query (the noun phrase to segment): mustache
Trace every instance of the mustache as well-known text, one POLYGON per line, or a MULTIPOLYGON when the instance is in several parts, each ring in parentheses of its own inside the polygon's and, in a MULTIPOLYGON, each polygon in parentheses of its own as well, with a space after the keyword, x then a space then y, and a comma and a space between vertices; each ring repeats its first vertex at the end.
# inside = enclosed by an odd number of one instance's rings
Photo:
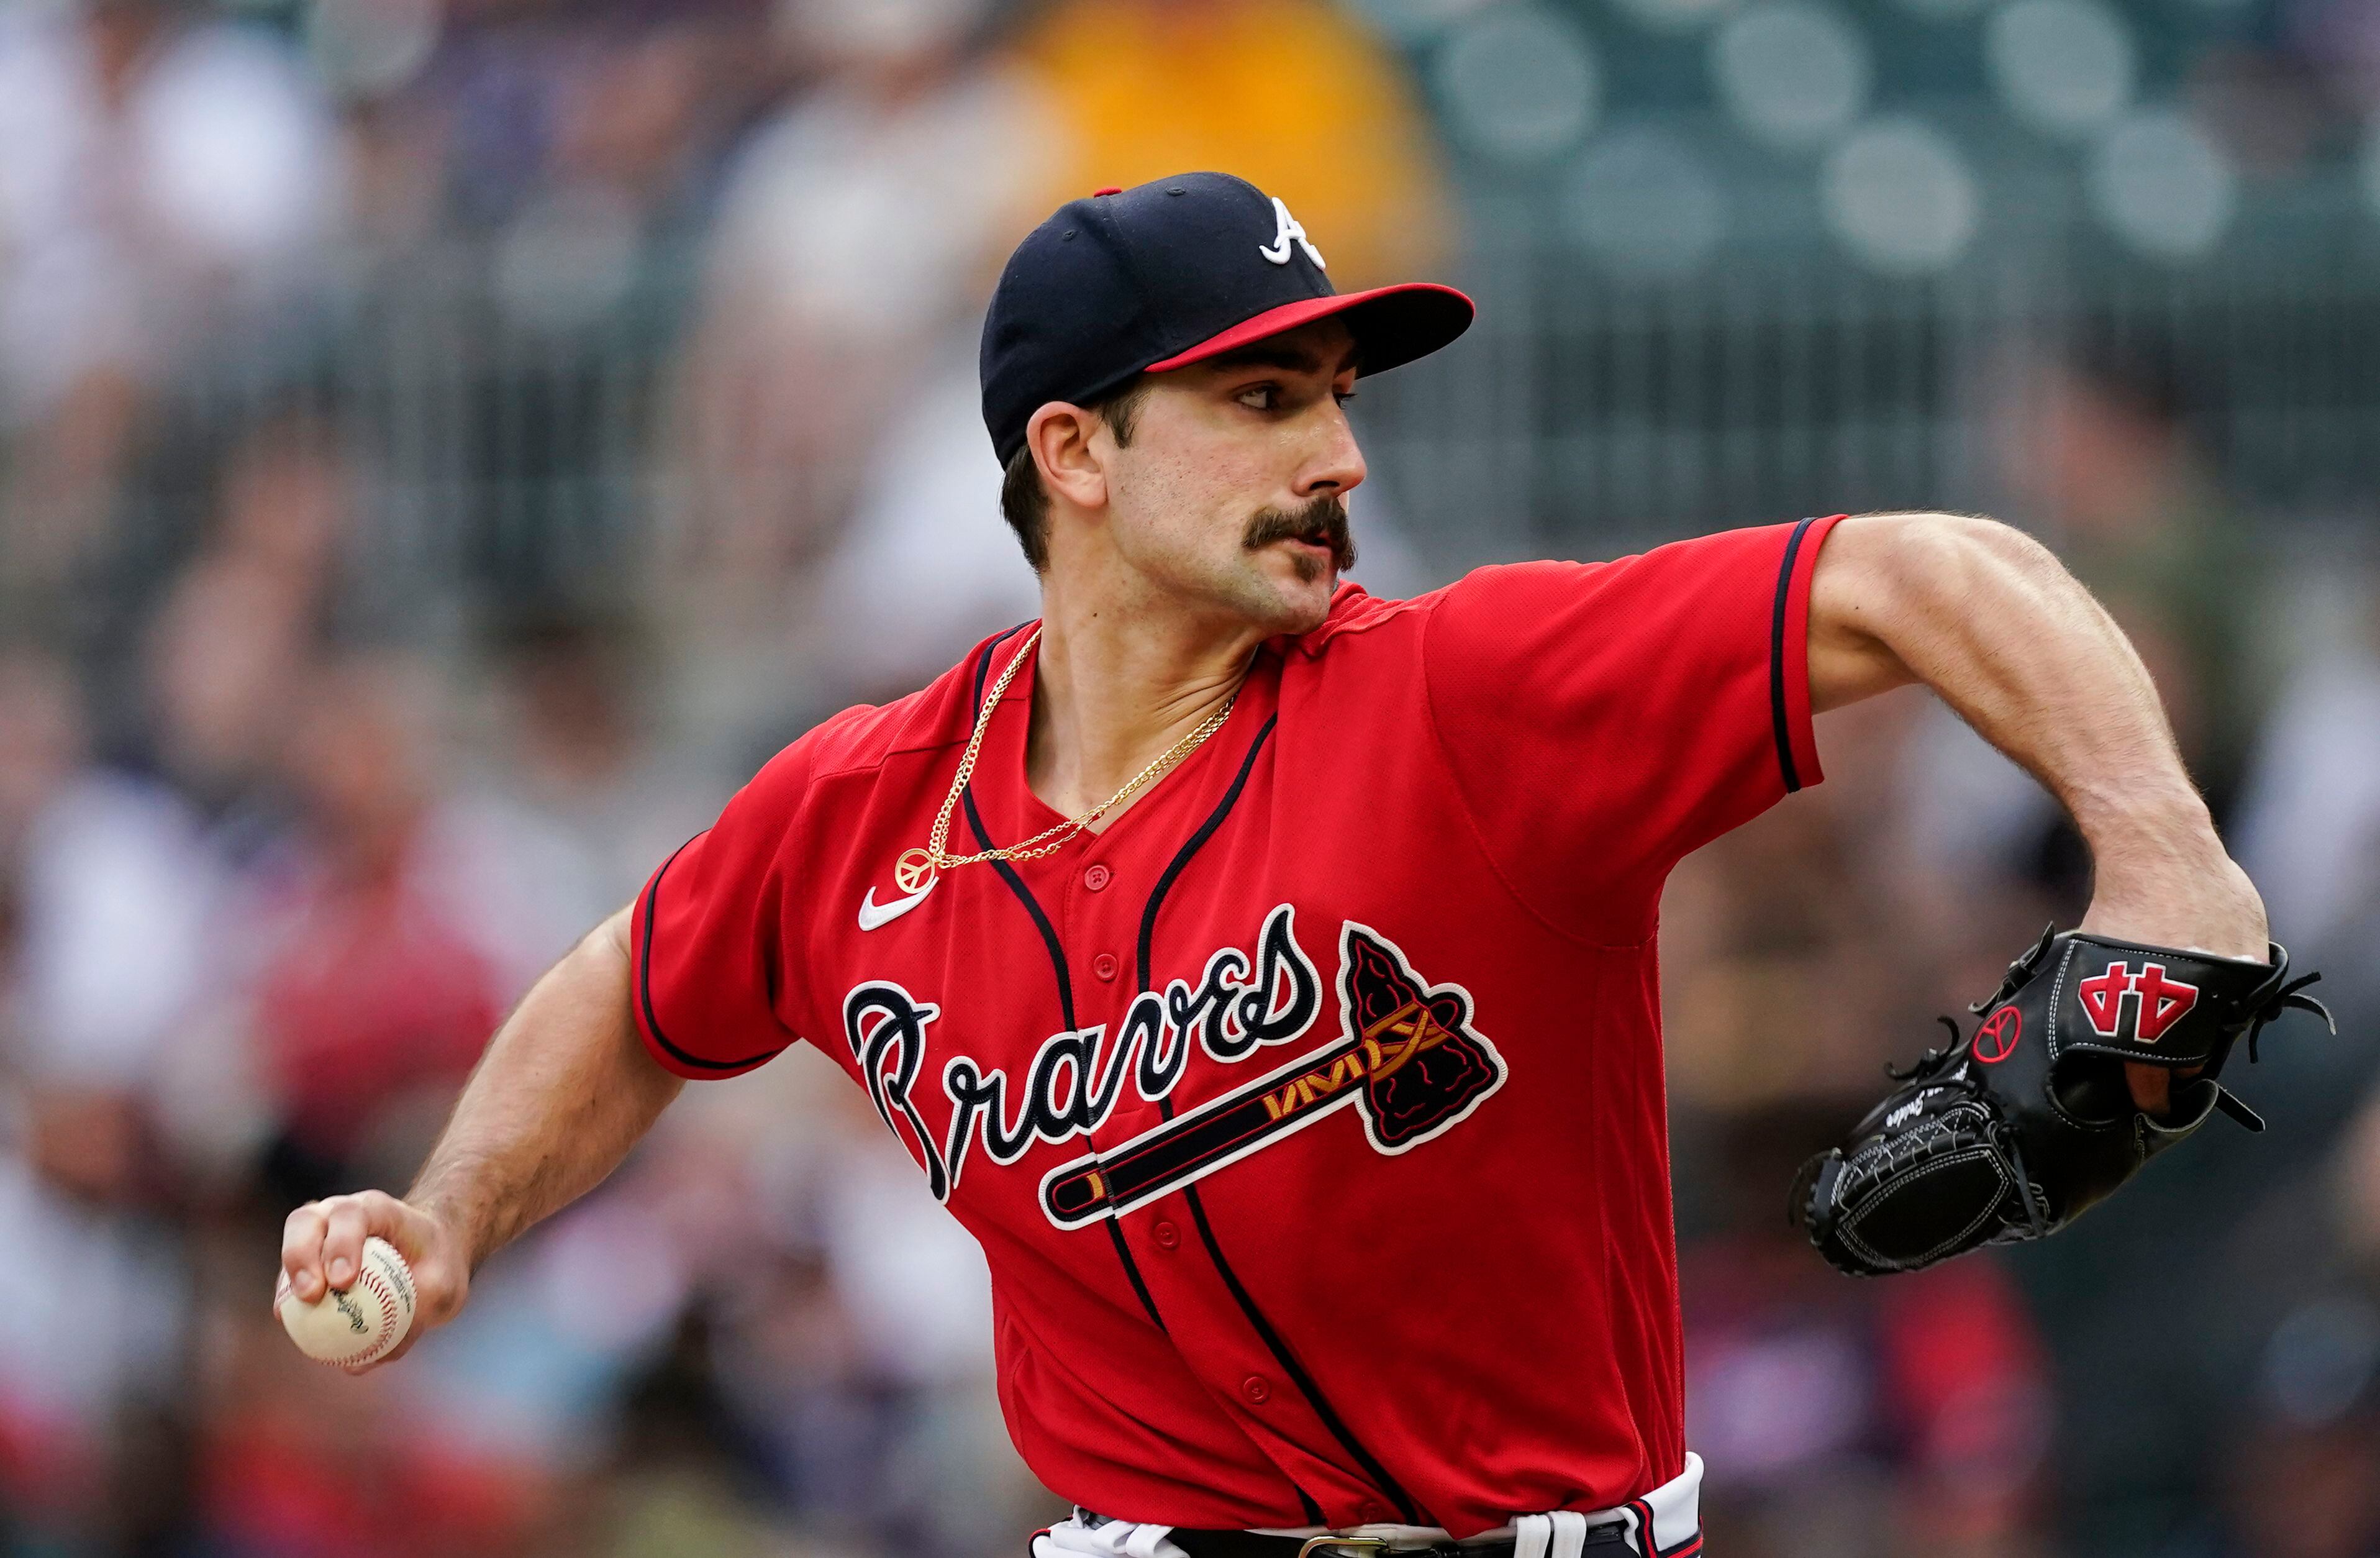
MULTIPOLYGON (((1335 493, 1320 496, 1295 509, 1266 507, 1250 518, 1244 535, 1244 548, 1252 553, 1281 540, 1301 539, 1328 548, 1334 569, 1342 575, 1355 562, 1356 554, 1344 498, 1335 493)), ((1318 568, 1313 559, 1301 554, 1296 561, 1301 574, 1310 578, 1318 568)))

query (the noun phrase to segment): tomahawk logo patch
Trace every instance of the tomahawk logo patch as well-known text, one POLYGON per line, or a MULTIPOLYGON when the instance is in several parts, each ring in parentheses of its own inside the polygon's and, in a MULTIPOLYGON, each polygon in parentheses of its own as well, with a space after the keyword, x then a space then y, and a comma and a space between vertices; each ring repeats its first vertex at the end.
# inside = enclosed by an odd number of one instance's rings
POLYGON ((1373 1146, 1381 1152, 1398 1153, 1444 1132, 1500 1086, 1505 1074, 1500 1057, 1488 1040, 1471 1029, 1471 995, 1459 985, 1427 986, 1414 973, 1401 950, 1378 934, 1350 922, 1342 933, 1342 994, 1347 1028, 1364 1060, 1366 1086, 1357 1098, 1373 1146))

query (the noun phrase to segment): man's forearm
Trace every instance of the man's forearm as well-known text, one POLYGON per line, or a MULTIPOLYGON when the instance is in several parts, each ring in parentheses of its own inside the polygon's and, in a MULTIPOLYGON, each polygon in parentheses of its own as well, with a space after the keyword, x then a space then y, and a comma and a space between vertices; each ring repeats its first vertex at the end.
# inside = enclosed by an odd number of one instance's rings
POLYGON ((589 1191, 613 1171, 684 1085, 642 1052, 631 1018, 627 913, 624 910, 597 930, 543 976, 496 1033, 407 1199, 457 1233, 473 1268, 528 1228, 589 1191))
POLYGON ((2252 886, 2227 857, 2181 760, 2154 684, 2135 651, 2106 612, 2045 548, 1996 521, 1939 515, 1892 515, 1847 519, 1829 536, 1812 586, 1813 703, 1823 708, 1913 679, 1925 683, 1989 742, 2035 774, 2069 809, 2092 849, 2096 873, 2092 919, 2113 932, 2259 960, 2265 955, 2264 912, 2252 886))

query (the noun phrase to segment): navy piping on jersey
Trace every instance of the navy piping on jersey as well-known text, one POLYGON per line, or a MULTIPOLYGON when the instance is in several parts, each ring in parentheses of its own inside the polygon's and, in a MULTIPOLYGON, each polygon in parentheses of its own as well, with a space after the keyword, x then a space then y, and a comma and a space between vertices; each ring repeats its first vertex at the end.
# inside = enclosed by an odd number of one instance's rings
POLYGON ((1786 651, 1789 601, 1798 552, 1814 517, 1805 517, 1797 523, 1786 544, 1780 567, 1772 616, 1770 686, 1772 717, 1777 752, 1785 792, 1791 793, 1802 787, 1793 754, 1788 708, 1786 651))
MULTIPOLYGON (((1403 1524, 1423 1524, 1414 1501, 1372 1454, 1358 1441, 1253 1300, 1220 1249, 1196 1184, 1183 1187, 1196 1230, 1212 1263, 1250 1325, 1306 1400, 1318 1419, 1392 1503, 1403 1524)), ((1277 713, 1258 730, 1232 783, 1210 816, 1183 846, 1158 882, 1145 908, 1138 943, 1138 992, 1145 993, 1152 988, 1151 948, 1155 922, 1165 897, 1188 862, 1220 827, 1240 796, 1259 754, 1276 726, 1277 713)), ((1312 1524, 1326 1523, 1314 1501, 1293 1481, 1312 1524)), ((1170 1097, 1158 1100, 1161 1118, 1171 1120, 1175 1114, 1170 1097)))
POLYGON ((640 955, 638 992, 648 1028, 656 1042, 671 1056, 688 1067, 710 1071, 731 1072, 756 1066, 783 1052, 783 1046, 747 1057, 727 1061, 712 1061, 690 1053, 669 1041, 662 1029, 650 995, 650 959, 658 891, 662 877, 693 839, 689 839, 664 862, 646 889, 644 908, 646 931, 640 955))
MULTIPOLYGON (((1069 967, 1061 943, 1037 899, 1007 860, 993 860, 991 864, 1028 912, 1041 936, 1055 976, 1062 1017, 1069 1032, 1076 1028, 1069 967)), ((1169 1333, 1115 1219, 1110 1217, 1104 1221, 1112 1245, 1133 1289, 1152 1324, 1162 1333, 1169 1333)), ((1020 629, 1013 627, 987 646, 976 674, 972 710, 974 717, 980 717, 983 695, 993 651, 1020 629)), ((962 796, 965 813, 980 849, 994 847, 973 798, 971 782, 962 796)), ((1090 1153, 1096 1163, 1099 1154, 1094 1144, 1090 1153)))
POLYGON ((1215 809, 1179 850, 1159 880, 1144 910, 1137 943, 1137 991, 1147 993, 1152 987, 1151 952, 1154 929, 1158 913, 1177 877, 1220 825, 1241 794, 1256 761, 1276 725, 1277 713, 1267 720, 1255 737, 1233 781, 1215 809))
MULTIPOLYGON (((1232 783, 1214 810, 1174 856, 1154 887, 1144 910, 1137 943, 1137 992, 1145 993, 1152 989, 1152 942, 1158 914, 1177 876, 1220 827, 1240 795, 1255 762, 1275 726, 1277 715, 1269 716, 1254 739, 1232 783)), ((1193 1211, 1208 1249, 1244 1307, 1248 1303, 1224 1263, 1204 1223, 1203 1211, 1194 1200, 1193 1211)), ((1290 1483, 1300 1500, 1308 1524, 1324 1525, 1325 1515, 1318 1503, 1293 1478, 1290 1483)), ((1269 1335, 1269 1329, 1251 1311, 1250 1317, 1260 1333, 1269 1335)), ((1171 1119, 1172 1112, 1168 1100, 1159 1101, 1163 1117, 1171 1119)), ((1328 1412, 1318 1404, 1318 1410, 1327 1418, 1328 1412)))

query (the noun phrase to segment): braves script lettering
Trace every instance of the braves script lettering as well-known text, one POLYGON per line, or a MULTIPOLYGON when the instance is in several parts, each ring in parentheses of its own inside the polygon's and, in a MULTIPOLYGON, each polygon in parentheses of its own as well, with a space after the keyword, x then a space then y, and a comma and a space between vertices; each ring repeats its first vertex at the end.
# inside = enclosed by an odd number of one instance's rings
POLYGON ((1221 948, 1209 958, 1196 988, 1181 980, 1135 997, 1111 1044, 1102 1025, 1053 1034, 1040 1044, 1012 1101, 1012 1077, 961 1053, 942 1066, 942 1089, 953 1107, 946 1133, 932 1132, 919 1113, 912 1092, 924 1064, 928 1029, 941 1012, 892 981, 865 981, 844 999, 844 1029, 866 1089, 880 1118, 917 1150, 933 1193, 945 1201, 955 1189, 974 1143, 998 1165, 1014 1163, 1036 1141, 1061 1142, 1090 1133, 1110 1117, 1129 1072, 1141 1098, 1153 1102, 1169 1095, 1181 1078, 1192 1039, 1216 1061, 1233 1062, 1262 1047, 1292 1042, 1311 1028, 1320 1009, 1321 978, 1296 941, 1293 907, 1283 903, 1267 915, 1254 957, 1236 948, 1221 948))
MULTIPOLYGON (((1036 1145, 1087 1138, 1111 1116, 1128 1077, 1142 1099, 1155 1102, 1173 1093, 1193 1046, 1225 1065, 1305 1037, 1322 1011, 1322 979, 1297 940, 1293 906, 1282 903, 1266 916, 1253 955, 1229 946, 1210 955, 1196 985, 1181 980, 1135 997, 1111 1042, 1103 1025, 1050 1035, 1018 1078, 962 1053, 944 1061, 940 1078, 951 1110, 944 1130, 931 1129, 913 1096, 938 1008, 887 980, 856 985, 844 1001, 845 1035, 879 1117, 917 1153, 937 1199, 949 1199, 975 1150, 1004 1168, 1036 1145)), ((1358 1104, 1374 1149, 1393 1154, 1448 1129, 1501 1084, 1505 1069, 1492 1044, 1470 1028, 1470 996, 1459 986, 1428 986, 1378 933, 1350 921, 1342 928, 1340 986, 1346 1032, 1336 1041, 1113 1150, 1065 1163, 1044 1178, 1044 1211, 1061 1227, 1121 1211, 1237 1160, 1352 1102, 1358 1104)))

